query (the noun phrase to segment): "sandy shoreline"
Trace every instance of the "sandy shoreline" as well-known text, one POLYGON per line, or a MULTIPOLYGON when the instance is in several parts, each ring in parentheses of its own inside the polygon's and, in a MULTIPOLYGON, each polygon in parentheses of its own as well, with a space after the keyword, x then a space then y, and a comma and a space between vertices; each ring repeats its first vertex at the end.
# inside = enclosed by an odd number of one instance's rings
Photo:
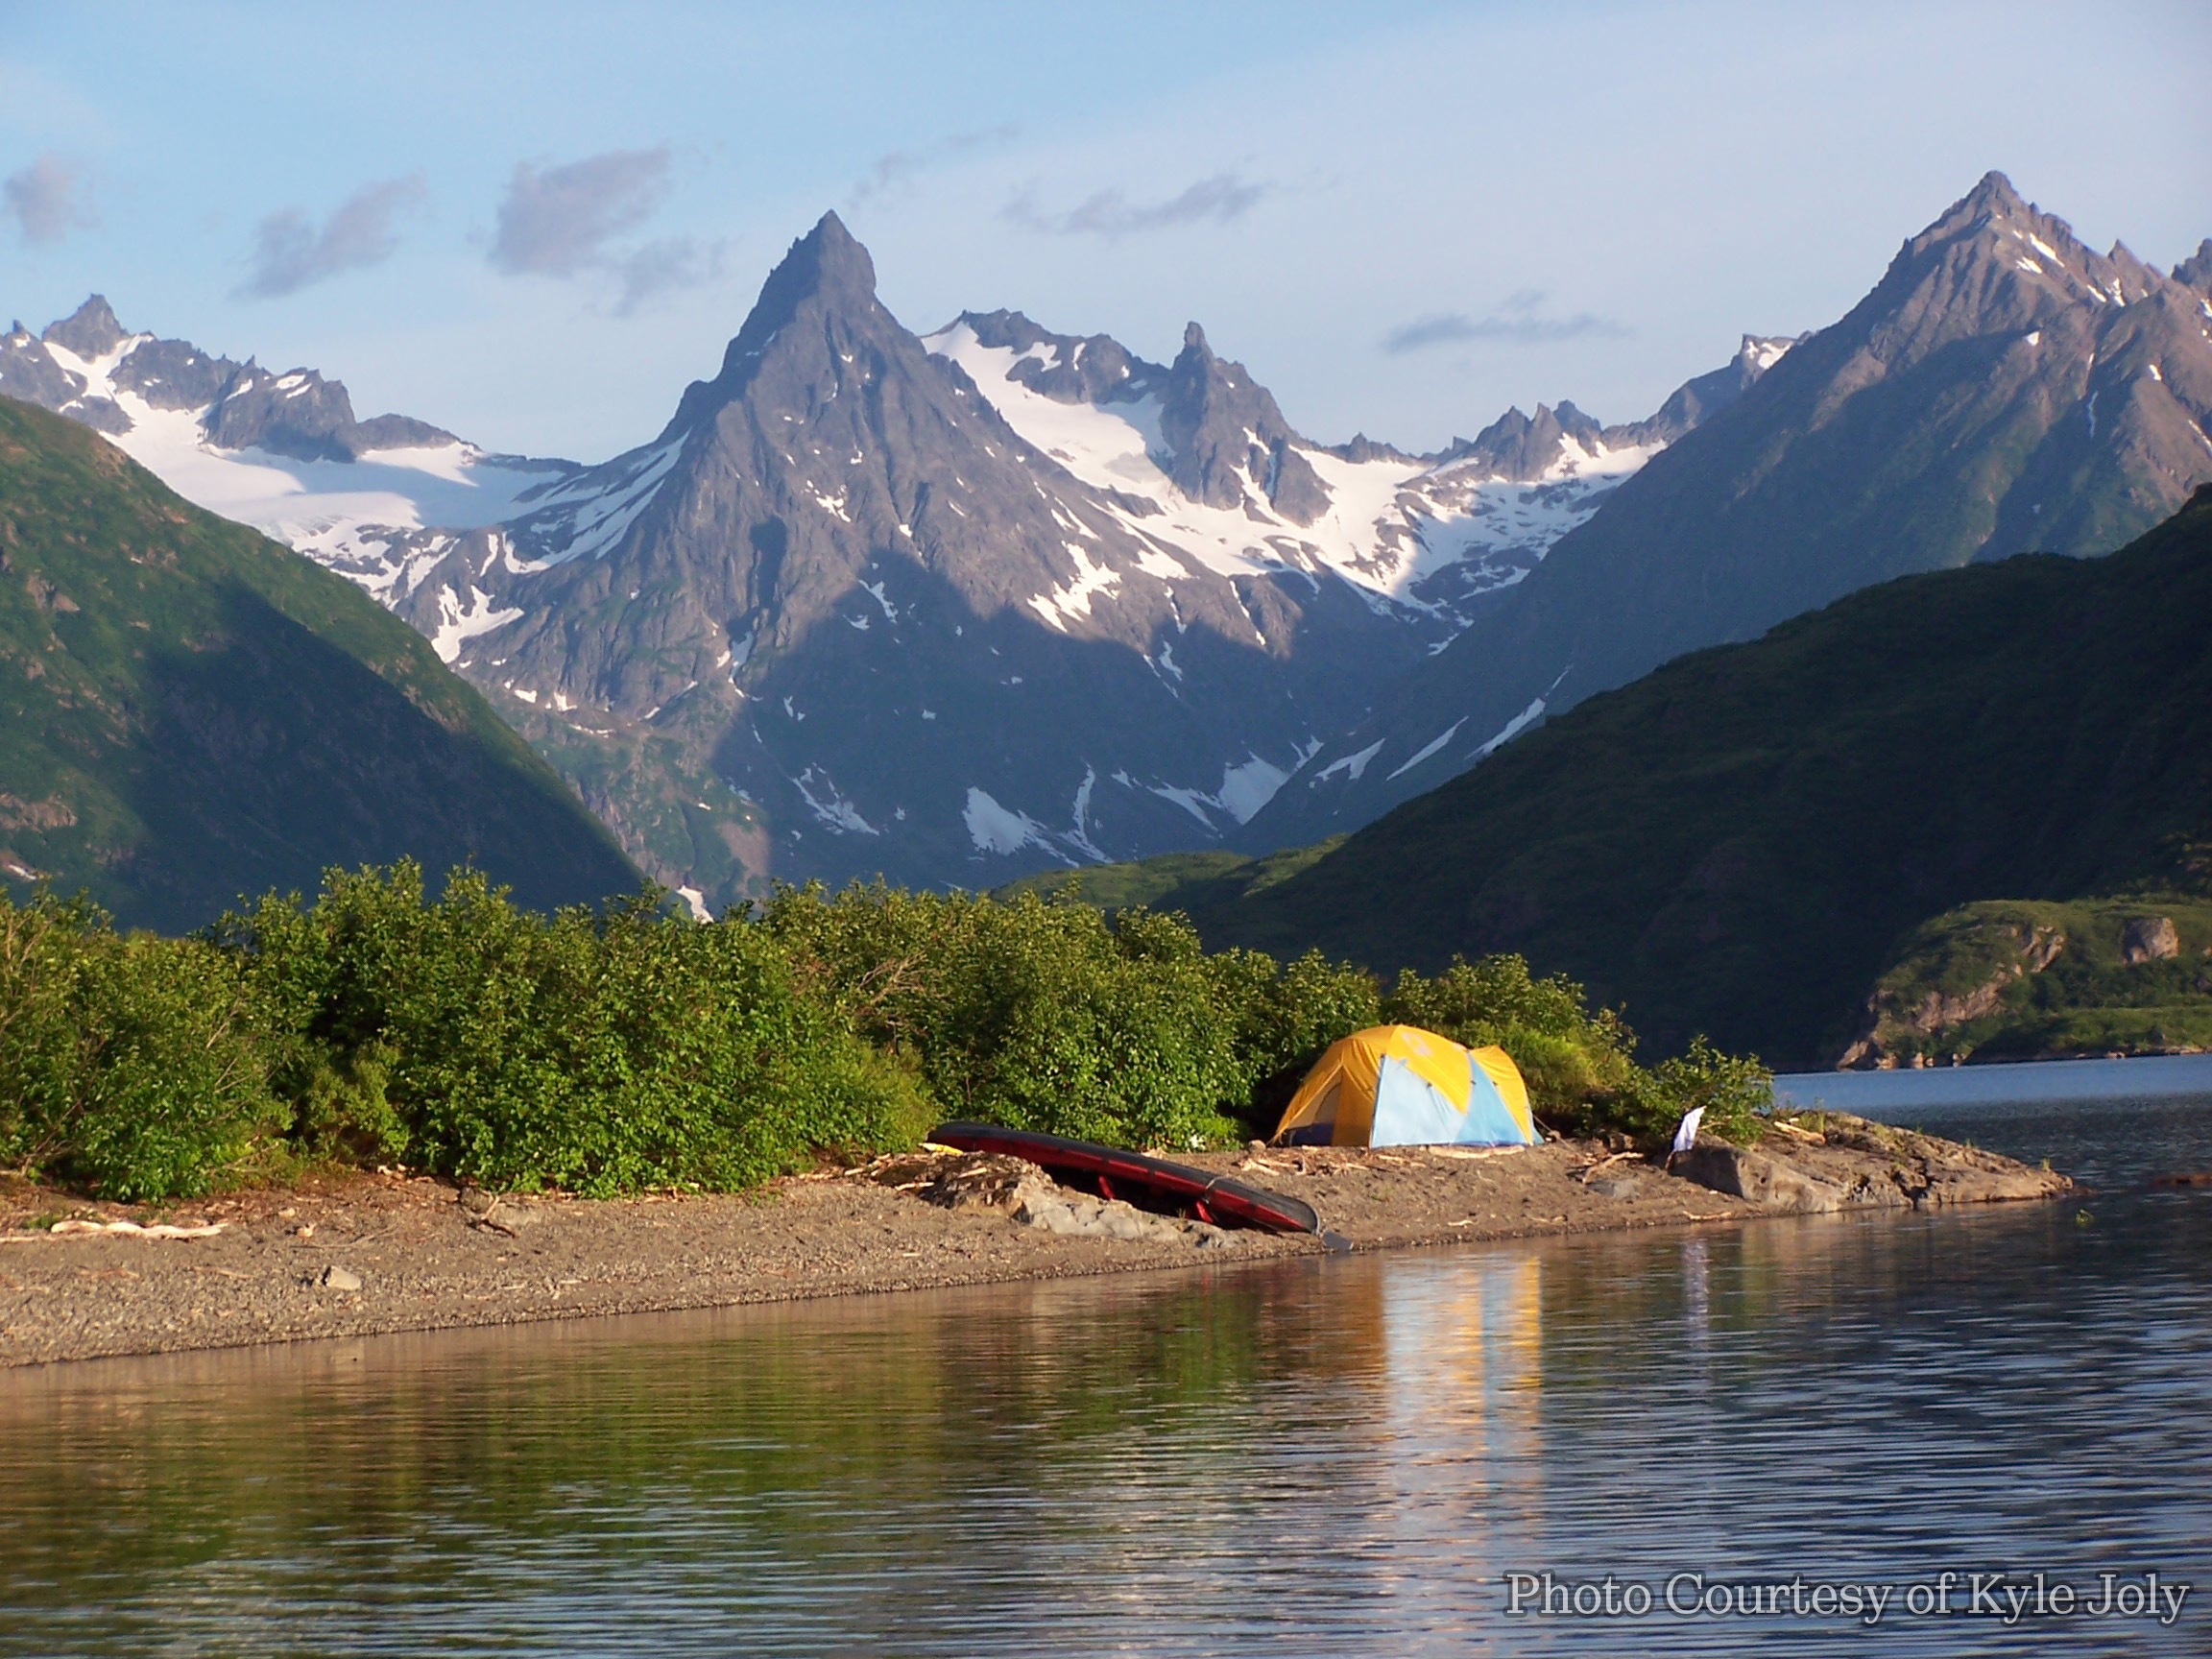
MULTIPOLYGON (((0 1187, 0 1367, 316 1338, 503 1324, 1148 1269, 1322 1252, 1320 1240, 1239 1231, 1207 1240, 1071 1237, 1022 1224, 998 1209, 947 1209, 855 1170, 791 1176, 757 1192, 591 1201, 554 1196, 498 1201, 430 1177, 385 1174, 318 1176, 292 1188, 148 1209, 84 1203, 18 1182, 0 1187), (198 1237, 36 1228, 62 1212, 84 1220, 220 1229, 198 1237)), ((1702 1186, 1588 1142, 1559 1142, 1487 1156, 1415 1148, 1197 1154, 1189 1162, 1306 1199, 1356 1250, 1738 1221, 1803 1207, 1762 1191, 1747 1198, 1702 1186)), ((2064 1178, 1922 1140, 1993 1181, 1989 1190, 1953 1188, 1944 1202, 2047 1195, 2065 1189, 2064 1178)))

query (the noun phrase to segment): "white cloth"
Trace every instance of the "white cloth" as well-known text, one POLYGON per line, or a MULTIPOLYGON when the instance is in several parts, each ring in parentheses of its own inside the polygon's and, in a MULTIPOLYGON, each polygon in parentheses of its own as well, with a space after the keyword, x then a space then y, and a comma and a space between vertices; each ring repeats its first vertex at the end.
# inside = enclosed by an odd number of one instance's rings
POLYGON ((1687 1152, 1695 1145, 1700 1122, 1705 1110, 1703 1105, 1691 1110, 1683 1116, 1673 1140, 1671 1150, 1675 1153, 1687 1152))

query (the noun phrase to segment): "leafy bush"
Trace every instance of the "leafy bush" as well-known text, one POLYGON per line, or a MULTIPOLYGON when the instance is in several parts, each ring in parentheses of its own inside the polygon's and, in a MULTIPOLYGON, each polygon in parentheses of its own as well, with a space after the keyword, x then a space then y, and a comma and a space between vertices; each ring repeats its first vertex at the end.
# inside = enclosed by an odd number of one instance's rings
POLYGON ((20 908, 0 893, 0 1160, 54 1173, 110 1198, 129 1199, 201 1192, 223 1176, 245 1171, 284 1111, 272 1094, 236 960, 202 942, 117 935, 107 916, 84 902, 62 903, 41 895, 20 908))
POLYGON ((404 863, 389 873, 333 874, 311 910, 273 897, 217 932, 241 960, 287 1044, 284 1076, 299 1106, 292 1132, 301 1142, 371 1147, 493 1187, 558 1186, 596 1195, 653 1187, 741 1188, 788 1169, 814 1147, 878 1145, 920 1118, 909 1081, 867 1053, 823 1006, 794 993, 781 956, 760 930, 741 922, 704 927, 659 913, 653 894, 611 904, 599 917, 578 907, 544 917, 517 908, 474 871, 456 871, 439 902, 425 902, 419 870, 404 863))
POLYGON ((0 1160, 126 1198, 189 1193, 306 1158, 407 1163, 492 1187, 559 1186, 596 1195, 658 1187, 746 1188, 829 1149, 911 1144, 938 1116, 961 1116, 1137 1146, 1189 1148, 1270 1130, 1297 1082, 1329 1042, 1385 1020, 1426 1025, 1471 1045, 1501 1044, 1523 1067, 1539 1116, 1551 1129, 1663 1141, 1683 1110, 1702 1103, 1717 1133, 1751 1134, 1767 1073, 1704 1043, 1648 1071, 1632 1064, 1633 1033, 1564 977, 1534 978, 1518 956, 1457 962, 1432 980, 1406 973, 1385 998, 1367 973, 1310 952, 1285 966, 1253 950, 1207 954, 1184 917, 1132 908, 1109 918, 1082 903, 863 887, 780 889, 760 917, 702 925, 663 912, 659 892, 545 916, 521 909, 472 870, 456 871, 434 902, 414 864, 332 873, 312 903, 272 894, 187 941, 119 935, 97 910, 42 897, 18 909, 0 895, 0 1160))
POLYGON ((854 886, 833 897, 813 886, 779 889, 759 925, 788 954, 795 973, 871 1042, 910 1057, 947 1114, 1125 1144, 1191 1146, 1234 1133, 1219 1112, 1250 1087, 1195 935, 1181 919, 1126 911, 1116 928, 1086 905, 1045 903, 1029 894, 1003 904, 983 897, 854 886))
POLYGON ((1759 1117, 1772 1105, 1772 1073, 1754 1056, 1734 1056, 1719 1051, 1699 1033, 1683 1055, 1661 1062, 1631 1091, 1632 1098, 1645 1109, 1641 1138, 1648 1142, 1666 1142, 1682 1114, 1700 1106, 1706 1111, 1700 1126, 1731 1141, 1743 1143, 1757 1139, 1763 1128, 1759 1117))

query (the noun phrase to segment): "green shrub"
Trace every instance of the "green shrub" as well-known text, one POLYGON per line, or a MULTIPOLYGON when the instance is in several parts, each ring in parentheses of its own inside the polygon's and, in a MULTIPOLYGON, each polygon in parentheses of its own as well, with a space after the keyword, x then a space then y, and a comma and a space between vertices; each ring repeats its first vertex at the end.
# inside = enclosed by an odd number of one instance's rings
POLYGON ((284 1114, 272 1093, 236 960, 203 942, 117 935, 108 918, 86 902, 59 902, 42 894, 19 908, 0 893, 0 1160, 72 1181, 108 1198, 128 1199, 198 1194, 219 1180, 246 1172, 284 1114))
POLYGON ((1386 1020, 1435 1030, 1472 1047, 1501 1046, 1515 1061, 1529 1088, 1532 1110, 1541 1120, 1577 1130, 1604 1115, 1603 1106, 1629 1087, 1636 1070, 1630 1060, 1636 1038, 1611 1009, 1588 1010, 1582 986, 1561 974, 1536 979, 1519 955, 1493 955, 1472 964, 1459 957, 1432 980, 1403 973, 1383 1006, 1386 1020))
POLYGON ((795 972, 871 1043, 908 1055, 947 1114, 1132 1145, 1192 1146, 1235 1134, 1219 1109, 1248 1093, 1249 1083, 1195 934, 1178 918, 1125 911, 1112 928, 1095 909, 1022 895, 1009 904, 968 894, 910 893, 878 884, 829 895, 817 885, 779 888, 759 925, 790 956, 795 972))
POLYGON ((1700 1129, 1740 1143, 1755 1141, 1763 1131, 1761 1117, 1770 1109, 1772 1073, 1754 1056, 1734 1056, 1719 1051, 1699 1033, 1683 1055, 1666 1060, 1647 1071, 1641 1071, 1614 1104, 1607 1126, 1624 1131, 1648 1149, 1668 1143, 1682 1115, 1698 1106, 1706 1110, 1700 1129))
POLYGON ((760 919, 699 925, 662 911, 658 891, 546 916, 520 909, 475 871, 456 870, 434 902, 411 862, 329 875, 313 902, 273 894, 187 941, 118 936, 99 911, 41 897, 19 908, 0 897, 0 1160, 124 1198, 181 1194, 308 1159, 407 1163, 496 1188, 561 1187, 595 1195, 671 1186, 739 1190, 795 1166, 821 1151, 910 1144, 940 1116, 962 1116, 1136 1146, 1188 1148, 1270 1130, 1303 1073, 1331 1041, 1385 1020, 1428 1026, 1473 1046, 1500 1043, 1523 1068, 1540 1118, 1552 1130, 1664 1140, 1682 1111, 1703 1103, 1715 1132, 1746 1136, 1767 1094, 1765 1070, 1704 1044, 1647 1071, 1632 1065, 1633 1033, 1564 977, 1533 978, 1520 957, 1459 961, 1434 979, 1403 974, 1386 998, 1366 972, 1310 953, 1284 967, 1258 951, 1206 953, 1184 917, 1132 908, 1109 918, 1081 903, 862 887, 779 889, 760 919))
POLYGON ((387 872, 332 873, 313 908, 272 897, 218 933, 246 962, 272 1026, 292 1034, 283 1064, 298 1141, 409 1153, 416 1164, 493 1187, 558 1186, 596 1195, 655 1187, 742 1188, 792 1167, 817 1147, 876 1147, 921 1117, 910 1078, 868 1054, 828 1008, 794 992, 780 950, 761 929, 741 920, 703 926, 661 913, 656 893, 611 904, 600 916, 576 907, 545 917, 517 907, 475 871, 455 871, 438 902, 425 902, 420 872, 406 863, 387 872))

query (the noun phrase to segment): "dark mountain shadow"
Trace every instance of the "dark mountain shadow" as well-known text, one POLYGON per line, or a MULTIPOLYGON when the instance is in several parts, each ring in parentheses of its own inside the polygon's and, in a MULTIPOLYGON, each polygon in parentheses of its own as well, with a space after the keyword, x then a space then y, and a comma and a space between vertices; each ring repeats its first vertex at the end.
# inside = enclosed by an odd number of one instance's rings
POLYGON ((230 581, 220 591, 221 627, 203 649, 163 650, 146 663, 146 736, 117 786, 150 832, 119 862, 113 905, 132 922, 173 932, 202 925, 242 894, 316 888, 325 868, 416 858, 434 878, 455 864, 473 863, 532 907, 591 901, 635 888, 637 877, 609 839, 591 833, 556 778, 471 728, 449 726, 361 661, 281 612, 242 582, 230 581))

